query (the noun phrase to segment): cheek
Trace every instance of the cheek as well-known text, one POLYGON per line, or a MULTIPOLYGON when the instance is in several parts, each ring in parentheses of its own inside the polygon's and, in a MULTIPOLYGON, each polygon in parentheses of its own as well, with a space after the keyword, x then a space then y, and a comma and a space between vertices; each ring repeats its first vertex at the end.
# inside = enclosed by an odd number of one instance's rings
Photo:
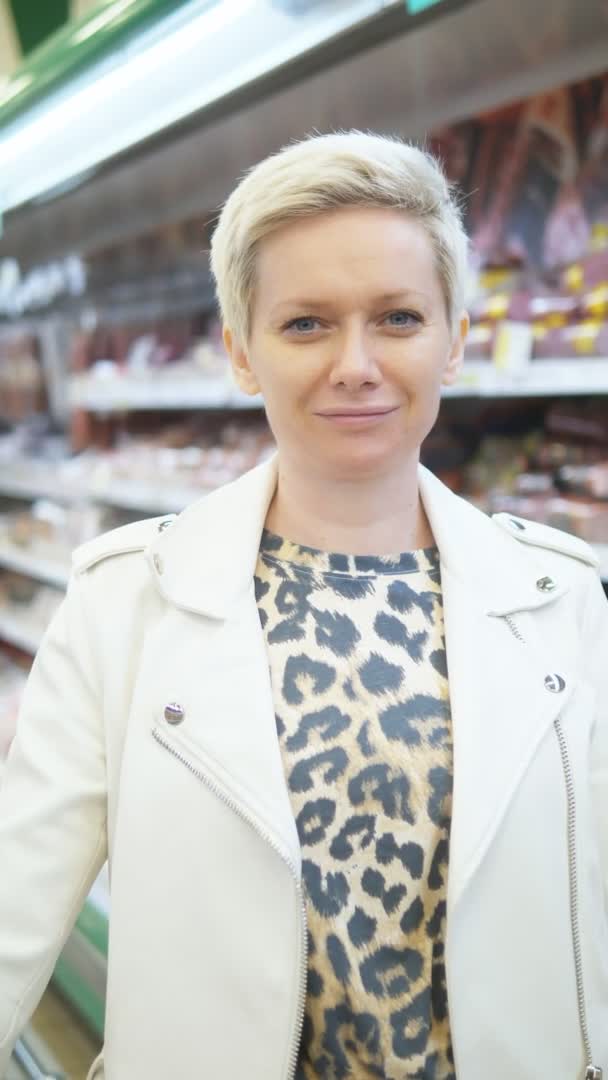
POLYGON ((409 351, 395 362, 385 368, 385 377, 391 381, 394 385, 399 386, 412 398, 426 398, 434 394, 440 386, 443 372, 443 366, 438 360, 436 351, 423 348, 415 351, 409 351))

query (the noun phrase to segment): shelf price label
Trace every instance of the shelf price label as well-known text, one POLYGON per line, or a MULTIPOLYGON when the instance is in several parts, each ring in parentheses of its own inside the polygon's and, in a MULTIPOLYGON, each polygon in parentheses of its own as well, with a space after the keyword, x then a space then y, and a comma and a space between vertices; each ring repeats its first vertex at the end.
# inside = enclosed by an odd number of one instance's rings
POLYGON ((530 324, 507 320, 499 324, 494 345, 493 360, 495 370, 503 376, 525 377, 528 371, 532 355, 533 341, 533 330, 530 324))

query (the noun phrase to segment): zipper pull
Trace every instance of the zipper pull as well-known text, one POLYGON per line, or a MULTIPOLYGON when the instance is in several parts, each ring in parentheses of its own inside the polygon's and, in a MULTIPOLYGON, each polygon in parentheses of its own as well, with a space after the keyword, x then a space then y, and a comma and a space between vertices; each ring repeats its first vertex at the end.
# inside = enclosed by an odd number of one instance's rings
POLYGON ((584 1080, 603 1080, 603 1069, 590 1065, 586 1067, 585 1076, 584 1080))

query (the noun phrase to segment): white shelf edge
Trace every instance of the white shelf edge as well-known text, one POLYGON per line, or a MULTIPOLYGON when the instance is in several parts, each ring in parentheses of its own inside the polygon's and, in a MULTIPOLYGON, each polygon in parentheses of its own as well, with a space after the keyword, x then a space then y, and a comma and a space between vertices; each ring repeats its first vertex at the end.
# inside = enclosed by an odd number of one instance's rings
POLYGON ((31 499, 46 498, 64 503, 70 503, 82 500, 88 500, 143 512, 154 516, 158 514, 179 512, 187 505, 206 494, 206 488, 175 488, 164 493, 158 491, 150 485, 117 481, 113 484, 88 486, 64 485, 57 484, 50 475, 46 479, 34 473, 31 477, 12 478, 7 476, 0 476, 0 495, 31 499))
POLYGON ((459 380, 454 386, 443 387, 442 397, 500 397, 549 396, 608 395, 608 358, 581 357, 566 359, 546 359, 532 360, 523 372, 510 374, 499 371, 490 360, 465 361, 459 380))
POLYGON ((26 475, 14 477, 4 475, 0 476, 0 494, 10 497, 24 498, 28 499, 47 498, 62 502, 71 502, 83 496, 83 492, 76 487, 64 484, 60 485, 50 477, 51 469, 46 477, 33 470, 30 476, 26 475))
POLYGON ((187 377, 171 379, 162 376, 136 379, 126 376, 103 380, 88 376, 72 376, 68 381, 68 398, 71 409, 79 408, 94 412, 116 412, 144 410, 188 410, 192 409, 209 410, 231 409, 248 411, 263 408, 262 396, 252 397, 243 393, 226 378, 187 377))
POLYGON ((124 482, 117 482, 103 487, 93 487, 82 493, 95 501, 126 509, 133 509, 154 516, 164 513, 179 513, 190 503, 195 501, 207 493, 207 489, 197 488, 190 489, 177 487, 160 493, 150 485, 124 482))
POLYGON ((31 553, 23 552, 16 548, 0 544, 0 567, 14 571, 63 589, 67 587, 69 576, 69 568, 65 565, 42 558, 31 553))
POLYGON ((13 645, 34 656, 38 649, 44 632, 43 628, 34 628, 26 624, 23 620, 9 612, 0 612, 0 639, 13 645))
MULTIPOLYGON (((231 409, 248 411, 263 408, 262 396, 248 397, 224 379, 213 382, 204 378, 188 378, 173 380, 120 378, 103 381, 84 376, 73 376, 69 381, 69 398, 71 407, 98 412, 128 412, 146 409, 161 410, 208 410, 231 409)), ((608 395, 608 358, 582 357, 531 360, 527 368, 520 373, 500 372, 490 359, 465 361, 463 372, 457 384, 443 389, 442 397, 469 397, 574 396, 582 394, 608 395)))

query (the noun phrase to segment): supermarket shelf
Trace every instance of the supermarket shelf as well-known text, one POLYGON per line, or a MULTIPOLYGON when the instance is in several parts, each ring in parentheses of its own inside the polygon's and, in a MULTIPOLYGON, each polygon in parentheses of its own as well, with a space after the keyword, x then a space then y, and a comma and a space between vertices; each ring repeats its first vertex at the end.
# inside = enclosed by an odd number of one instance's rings
POLYGON ((57 470, 43 470, 33 469, 30 474, 24 469, 16 476, 0 475, 0 495, 33 500, 43 498, 67 504, 85 500, 89 500, 139 512, 150 516, 181 511, 185 506, 199 498, 205 493, 204 489, 171 487, 161 490, 156 486, 136 482, 118 481, 110 483, 88 485, 57 481, 57 470))
MULTIPOLYGON (((147 410, 209 410, 230 409, 250 411, 264 407, 261 396, 251 397, 242 393, 226 379, 185 378, 169 379, 163 376, 156 380, 127 377, 102 379, 87 375, 70 379, 69 396, 71 407, 102 413, 147 410)), ((573 358, 533 360, 525 370, 518 374, 502 371, 489 360, 466 362, 457 385, 444 389, 444 397, 503 397, 602 394, 608 394, 608 358, 573 358)))
POLYGON ((0 567, 20 573, 60 588, 66 588, 69 576, 69 570, 68 566, 49 559, 42 558, 31 553, 5 544, 0 544, 0 567))
POLYGON ((43 628, 33 626, 10 612, 0 612, 0 640, 3 640, 32 655, 36 653, 43 635, 43 628))
POLYGON ((444 388, 444 397, 500 397, 553 396, 608 395, 608 358, 573 358, 533 360, 523 372, 510 374, 501 370, 490 361, 466 361, 456 386, 444 388))
POLYGON ((70 503, 83 497, 83 492, 74 484, 61 483, 57 479, 57 468, 46 467, 42 469, 34 467, 29 469, 19 467, 12 477, 6 473, 7 465, 3 475, 0 475, 0 495, 17 498, 30 499, 46 498, 62 503, 70 503))
POLYGON ((183 409, 216 410, 225 409, 248 410, 263 408, 261 396, 252 397, 243 393, 227 378, 184 377, 172 378, 165 376, 138 378, 127 376, 102 378, 89 375, 73 376, 69 381, 68 391, 70 408, 79 408, 94 412, 115 412, 145 410, 179 410, 183 409))
POLYGON ((149 516, 155 516, 165 513, 178 513, 190 503, 202 497, 207 492, 198 488, 169 488, 162 490, 151 485, 125 481, 117 482, 101 487, 93 487, 85 493, 90 499, 117 507, 136 511, 149 516))

